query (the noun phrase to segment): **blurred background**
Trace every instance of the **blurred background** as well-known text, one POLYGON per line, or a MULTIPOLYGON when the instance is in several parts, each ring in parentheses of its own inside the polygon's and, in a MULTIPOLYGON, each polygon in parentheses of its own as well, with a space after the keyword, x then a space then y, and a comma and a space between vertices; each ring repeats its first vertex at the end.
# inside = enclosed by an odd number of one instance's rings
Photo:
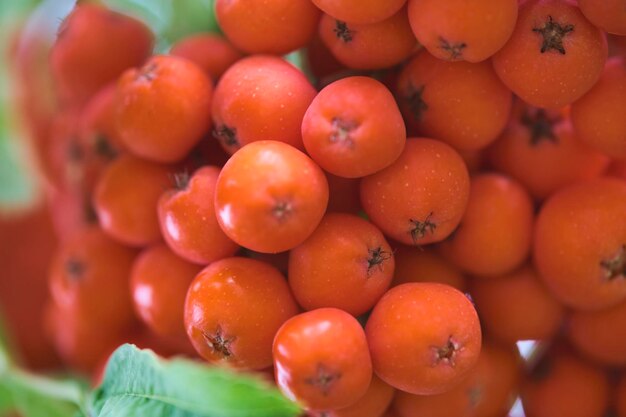
MULTIPOLYGON (((0 2, 0 263, 3 267, 0 273, 0 317, 3 339, 7 339, 15 355, 23 365, 36 370, 56 369, 60 363, 49 341, 44 317, 47 295, 47 278, 50 261, 59 241, 75 224, 78 217, 70 192, 59 185, 55 180, 67 166, 58 163, 66 149, 56 149, 52 143, 58 143, 53 137, 63 133, 64 119, 60 117, 49 69, 48 56, 60 26, 75 4, 75 0, 13 0, 0 2)), ((106 6, 141 19, 153 30, 157 37, 156 52, 166 51, 173 42, 191 33, 219 31, 213 13, 213 0, 178 0, 174 2, 166 0, 102 0, 106 6)))

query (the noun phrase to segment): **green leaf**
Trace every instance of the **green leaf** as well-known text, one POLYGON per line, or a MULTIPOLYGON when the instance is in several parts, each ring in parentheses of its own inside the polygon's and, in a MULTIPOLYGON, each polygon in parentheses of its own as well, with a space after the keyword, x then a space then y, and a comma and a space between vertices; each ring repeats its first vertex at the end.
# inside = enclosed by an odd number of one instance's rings
POLYGON ((70 417, 78 413, 85 402, 84 387, 75 380, 58 380, 30 374, 13 368, 3 378, 5 386, 8 390, 10 396, 10 400, 14 405, 16 410, 26 417, 70 417))
POLYGON ((162 360, 151 351, 138 349, 131 345, 124 345, 115 352, 109 362, 103 383, 92 396, 89 416, 94 417, 244 417, 253 415, 257 417, 292 417, 299 414, 299 407, 284 397, 273 387, 256 377, 237 373, 218 367, 214 367, 184 359, 162 360))
POLYGON ((77 381, 70 379, 54 379, 36 375, 20 370, 13 359, 9 354, 9 341, 0 317, 0 417, 9 411, 17 411, 25 417, 71 417, 83 408, 85 403, 85 386, 77 381))

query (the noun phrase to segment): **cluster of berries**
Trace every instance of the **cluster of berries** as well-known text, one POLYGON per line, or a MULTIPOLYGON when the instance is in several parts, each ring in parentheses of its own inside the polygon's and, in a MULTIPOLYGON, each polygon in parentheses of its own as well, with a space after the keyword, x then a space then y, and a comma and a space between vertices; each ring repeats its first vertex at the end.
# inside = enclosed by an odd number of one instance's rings
POLYGON ((519 394, 529 417, 601 417, 609 408, 626 417, 626 156, 626 13, 623 2, 604 0, 367 0, 216 0, 216 16, 224 35, 196 34, 174 44, 168 54, 153 55, 154 36, 142 22, 93 3, 81 2, 61 24, 43 74, 34 74, 31 64, 42 55, 36 39, 24 39, 14 61, 22 84, 21 110, 29 124, 60 246, 50 272, 51 301, 45 321, 58 350, 70 367, 96 373, 114 347, 127 340, 163 353, 198 356, 212 363, 267 374, 288 397, 301 404, 311 417, 447 416, 504 417, 519 394), (541 348, 525 363, 515 345, 521 340, 539 340, 541 348), (298 50, 300 69, 281 56, 298 50))

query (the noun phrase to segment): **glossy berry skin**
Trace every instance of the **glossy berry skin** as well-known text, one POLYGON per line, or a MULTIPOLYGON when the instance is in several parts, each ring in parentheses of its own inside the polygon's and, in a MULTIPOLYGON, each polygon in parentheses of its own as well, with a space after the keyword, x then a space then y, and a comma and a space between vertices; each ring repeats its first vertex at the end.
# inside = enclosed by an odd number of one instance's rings
POLYGON ((528 256, 531 247, 533 224, 533 202, 527 191, 516 181, 506 176, 493 173, 474 175, 471 181, 469 203, 460 224, 452 237, 441 244, 441 252, 446 258, 465 272, 479 277, 491 277, 510 272, 521 265, 528 256))
POLYGON ((358 76, 345 78, 330 84, 320 91, 307 110, 302 121, 302 138, 308 154, 326 171, 338 176, 351 178, 367 176, 381 170, 395 161, 403 150, 406 138, 406 129, 399 109, 391 93, 382 83, 367 77, 358 76))
POLYGON ((185 58, 193 62, 205 71, 213 82, 216 82, 228 68, 243 56, 228 40, 219 35, 211 33, 200 33, 183 38, 173 45, 170 54, 185 58))
POLYGON ((488 150, 487 154, 490 164, 494 169, 519 181, 536 200, 542 200, 567 185, 600 176, 610 162, 608 157, 584 144, 577 136, 566 110, 546 110, 526 105, 518 99, 514 106, 512 116, 506 129, 488 150))
POLYGON ((587 92, 598 80, 607 57, 607 42, 603 33, 584 17, 573 0, 529 0, 521 3, 515 28, 508 42, 492 58, 495 71, 506 86, 527 103, 544 108, 559 108, 571 103, 587 92))
POLYGON ((587 145, 611 157, 622 160, 626 158, 626 125, 622 117, 626 112, 626 57, 615 57, 608 60, 600 79, 585 95, 574 103, 571 108, 571 120, 578 138, 587 145))
POLYGON ((504 129, 509 118, 512 101, 512 93, 499 79, 489 61, 476 63, 462 62, 448 62, 435 58, 427 50, 420 50, 402 70, 398 76, 396 93, 408 127, 422 135, 442 140, 456 149, 468 151, 481 149, 493 142, 504 129))
POLYGON ((241 50, 250 53, 263 53, 279 55, 283 55, 307 45, 314 35, 321 12, 308 0, 274 0, 270 2, 262 0, 233 1, 227 0, 216 0, 215 5, 215 13, 221 29, 232 43, 241 50))
POLYGON ((393 288, 384 295, 372 311, 366 326, 366 333, 375 373, 384 381, 398 389, 414 394, 429 395, 448 391, 463 380, 476 364, 481 347, 481 331, 477 314, 470 300, 461 292, 449 286, 436 283, 408 283, 393 288))
POLYGON ((63 20, 58 36, 50 55, 50 64, 57 92, 66 104, 82 105, 94 94, 108 83, 113 81, 126 69, 140 65, 148 58, 152 50, 154 40, 151 32, 144 24, 137 20, 93 3, 82 3, 75 7, 71 14, 63 20))
POLYGON ((217 180, 215 198, 215 208, 220 226, 231 239, 242 246, 259 252, 274 253, 289 250, 303 242, 317 227, 326 209, 328 200, 328 184, 323 172, 308 156, 289 145, 275 141, 258 141, 244 147, 232 156, 223 168, 217 180))
POLYGON ((232 154, 243 146, 254 141, 273 140, 285 142, 303 151, 301 132, 302 120, 306 110, 315 96, 316 91, 304 74, 292 65, 279 57, 267 55, 255 55, 240 60, 230 67, 223 75, 216 87, 211 113, 214 126, 213 135, 227 152, 232 154))
POLYGON ((556 300, 543 283, 534 268, 527 265, 513 272, 487 280, 483 279, 475 279, 471 282, 469 291, 478 311, 483 329, 492 337, 508 344, 512 344, 524 340, 549 341, 560 329, 564 321, 565 309, 561 303, 556 300))
POLYGON ((121 141, 128 150, 135 155, 155 162, 168 163, 181 161, 209 130, 211 125, 210 112, 213 90, 212 82, 202 69, 192 62, 175 56, 153 56, 143 67, 130 69, 123 74, 119 80, 116 104, 116 127, 121 141))
POLYGON ((142 321, 155 333, 161 336, 170 337, 186 340, 186 334, 183 321, 184 303, 189 286, 202 267, 189 263, 175 255, 167 246, 160 244, 143 251, 134 262, 130 278, 130 284, 134 307, 142 321))
POLYGON ((470 2, 463 0, 409 0, 408 13, 412 29, 420 43, 433 55, 438 59, 452 61, 463 60, 471 62, 479 62, 487 59, 498 51, 506 42, 512 34, 518 14, 518 0, 501 0, 495 3, 491 0, 482 0, 470 2))
POLYGON ((397 13, 382 21, 370 24, 363 24, 349 23, 342 20, 338 20, 327 14, 323 15, 319 27, 319 36, 335 58, 342 64, 349 68, 355 69, 368 70, 389 68, 399 64, 410 56, 417 48, 417 42, 412 32, 407 16, 406 10, 402 9, 397 13))
POLYGON ((465 210, 469 195, 469 176, 465 163, 456 151, 441 141, 425 138, 412 138, 407 140, 403 153, 394 163, 381 171, 362 179, 361 184, 361 201, 364 210, 372 222, 382 230, 385 235, 405 244, 414 245, 422 245, 443 240, 457 227, 465 210))
POLYGON ((159 221, 163 238, 171 249, 180 257, 190 262, 205 265, 222 258, 233 256, 239 246, 226 236, 218 224, 213 202, 216 184, 220 169, 212 166, 205 166, 196 171, 192 177, 187 179, 184 174, 176 177, 182 182, 177 185, 182 188, 166 191, 160 198, 158 204, 159 221))
POLYGON ((394 269, 394 259, 392 250, 381 232, 372 224, 354 215, 335 213, 328 213, 314 232, 305 242, 290 251, 289 260, 289 284, 299 304, 307 310, 324 307, 335 307, 357 316, 370 310, 388 288, 392 278, 394 269))
POLYGON ((393 398, 396 393, 395 389, 383 381, 375 375, 373 375, 368 389, 362 397, 350 406, 344 408, 332 410, 326 410, 318 412, 309 412, 308 417, 381 417, 384 411, 388 409, 393 398))
POLYGON ((60 247, 52 263, 50 275, 50 289, 53 301, 64 308, 72 308, 76 314, 83 312, 103 323, 111 324, 111 327, 123 327, 133 322, 134 316, 128 286, 131 267, 135 256, 135 251, 121 245, 110 238, 98 227, 90 227, 76 233, 60 247))
POLYGON ((277 384, 283 393, 289 398, 301 404, 308 410, 323 410, 347 407, 354 403, 367 392, 372 376, 372 367, 366 339, 362 328, 356 319, 344 311, 333 308, 322 308, 297 315, 283 324, 277 333, 273 343, 274 364, 277 384))
POLYGON ((159 198, 163 191, 171 187, 174 172, 171 167, 153 163, 127 155, 122 155, 110 164, 101 177, 95 189, 93 201, 100 225, 106 233, 118 241, 127 245, 140 247, 159 241, 161 237, 156 207, 159 198))
POLYGON ((298 308, 290 292, 284 276, 272 266, 263 262, 247 258, 233 257, 213 262, 198 274, 189 288, 185 302, 184 317, 187 334, 196 350, 203 358, 212 363, 219 363, 241 369, 261 370, 272 364, 272 343, 274 336, 281 325, 298 312, 298 308))
POLYGON ((624 13, 624 4, 619 0, 578 0, 578 5, 587 19, 596 26, 609 33, 626 36, 626 13, 624 13))
POLYGON ((541 277, 552 294, 563 304, 578 310, 602 310, 626 302, 626 266, 626 182, 613 178, 600 178, 579 183, 562 188, 543 204, 536 221, 533 248, 534 262, 541 277))
POLYGON ((377 0, 314 0, 313 3, 320 9, 336 19, 347 22, 367 24, 379 22, 391 16, 400 10, 406 2, 406 0, 391 0, 382 2, 377 0))
POLYGON ((396 410, 401 417, 420 417, 424 416, 435 417, 503 417, 511 407, 518 392, 523 362, 515 345, 501 345, 491 342, 487 342, 483 344, 477 364, 463 381, 451 390, 444 393, 433 395, 414 395, 403 392, 398 392, 394 399, 392 408, 396 410))

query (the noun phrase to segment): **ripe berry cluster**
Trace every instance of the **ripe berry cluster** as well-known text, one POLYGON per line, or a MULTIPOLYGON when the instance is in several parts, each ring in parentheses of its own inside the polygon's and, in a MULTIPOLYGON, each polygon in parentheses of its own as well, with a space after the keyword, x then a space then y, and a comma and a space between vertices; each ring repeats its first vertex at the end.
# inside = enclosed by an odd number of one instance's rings
MULTIPOLYGON (((216 0, 216 16, 224 35, 198 34, 179 40, 166 55, 152 55, 154 36, 142 22, 93 3, 81 2, 63 22, 51 50, 46 73, 34 81, 32 70, 20 74, 23 92, 22 111, 30 124, 51 211, 61 245, 50 271, 51 300, 46 320, 57 349, 70 367, 96 374, 112 348, 127 340, 163 353, 198 356, 211 363, 270 375, 285 395, 302 405, 310 417, 505 416, 519 394, 529 417, 600 417, 609 410, 626 417, 626 37, 626 10, 619 0, 291 0, 216 0), (514 343, 524 340, 541 341, 542 347, 525 365, 514 343), (299 69, 280 56, 296 49, 305 64, 299 69), (50 81, 53 104, 44 105, 37 89, 50 81)), ((36 52, 16 56, 17 69, 33 62, 36 52)))

